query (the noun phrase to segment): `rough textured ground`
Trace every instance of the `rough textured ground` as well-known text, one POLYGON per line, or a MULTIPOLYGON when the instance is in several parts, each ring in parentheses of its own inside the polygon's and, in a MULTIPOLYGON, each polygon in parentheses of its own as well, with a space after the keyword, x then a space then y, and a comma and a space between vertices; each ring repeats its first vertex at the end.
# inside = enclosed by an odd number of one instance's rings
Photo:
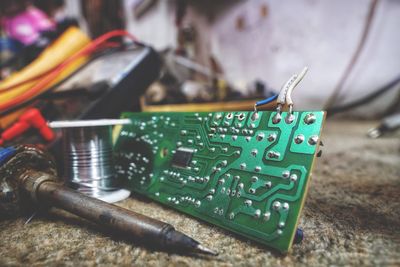
POLYGON ((92 225, 76 217, 60 211, 54 211, 49 215, 36 218, 28 225, 24 225, 25 219, 9 220, 0 220, 0 265, 17 266, 65 265, 69 266, 86 265, 111 266, 109 265, 162 266, 277 266, 359 265, 400 266, 400 144, 398 135, 376 140, 366 139, 365 133, 373 124, 369 123, 328 121, 323 138, 324 143, 323 156, 316 165, 308 197, 300 224, 305 233, 305 239, 302 244, 294 246, 291 252, 286 256, 279 255, 262 246, 256 244, 153 203, 131 198, 120 203, 124 207, 172 223, 178 229, 196 238, 206 245, 219 251, 220 255, 214 258, 208 257, 197 258, 152 251, 134 244, 110 238, 106 235, 98 232, 92 225))

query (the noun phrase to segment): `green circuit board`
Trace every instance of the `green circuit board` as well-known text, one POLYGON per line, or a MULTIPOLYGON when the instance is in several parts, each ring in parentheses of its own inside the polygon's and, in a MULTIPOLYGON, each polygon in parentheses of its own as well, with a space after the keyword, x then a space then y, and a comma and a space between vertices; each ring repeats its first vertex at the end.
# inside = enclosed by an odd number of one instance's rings
POLYGON ((267 111, 251 112, 243 112, 181 113, 124 113, 121 117, 131 119, 132 124, 123 126, 119 131, 115 145, 116 169, 119 177, 124 180, 130 190, 185 213, 266 245, 286 253, 292 245, 302 207, 304 203, 312 167, 318 148, 321 130, 325 115, 324 111, 312 111, 294 112, 288 121, 288 113, 283 112, 281 120, 274 120, 276 112, 267 111))

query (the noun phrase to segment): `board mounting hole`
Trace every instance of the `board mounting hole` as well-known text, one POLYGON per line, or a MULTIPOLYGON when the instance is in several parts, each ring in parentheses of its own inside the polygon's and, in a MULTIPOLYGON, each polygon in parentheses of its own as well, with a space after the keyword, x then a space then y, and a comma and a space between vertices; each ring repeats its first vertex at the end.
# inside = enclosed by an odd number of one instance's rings
POLYGON ((167 156, 169 152, 168 149, 169 148, 162 148, 160 154, 161 157, 163 158, 167 156))

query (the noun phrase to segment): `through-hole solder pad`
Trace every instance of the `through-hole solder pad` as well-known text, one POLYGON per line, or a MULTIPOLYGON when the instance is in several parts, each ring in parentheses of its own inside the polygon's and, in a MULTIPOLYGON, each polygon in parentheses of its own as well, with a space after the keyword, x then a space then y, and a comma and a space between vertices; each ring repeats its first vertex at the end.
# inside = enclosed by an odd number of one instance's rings
POLYGON ((321 131, 325 116, 324 111, 307 111, 293 112, 291 120, 285 120, 289 113, 283 112, 280 121, 274 121, 275 111, 260 111, 256 112, 240 111, 238 112, 166 113, 124 113, 121 117, 131 119, 132 125, 125 125, 120 129, 115 146, 116 165, 118 176, 124 181, 129 189, 175 209, 286 253, 291 248, 306 194, 314 161, 319 148, 321 131))

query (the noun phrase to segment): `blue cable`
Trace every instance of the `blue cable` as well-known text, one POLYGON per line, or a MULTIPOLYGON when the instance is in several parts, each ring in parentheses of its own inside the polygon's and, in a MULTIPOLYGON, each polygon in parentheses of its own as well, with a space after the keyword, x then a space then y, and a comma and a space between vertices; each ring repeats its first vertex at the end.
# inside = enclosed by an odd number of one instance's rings
POLYGON ((0 166, 2 165, 17 152, 15 148, 14 147, 10 147, 4 148, 0 147, 0 166))
POLYGON ((277 99, 278 98, 278 94, 275 95, 260 101, 256 102, 256 104, 254 105, 259 106, 264 105, 269 103, 277 99))

